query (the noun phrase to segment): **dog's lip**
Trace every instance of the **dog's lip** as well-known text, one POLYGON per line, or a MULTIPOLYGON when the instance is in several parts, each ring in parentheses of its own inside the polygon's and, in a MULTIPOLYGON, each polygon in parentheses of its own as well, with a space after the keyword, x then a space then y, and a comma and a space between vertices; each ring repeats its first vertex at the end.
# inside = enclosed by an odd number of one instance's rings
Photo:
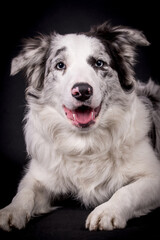
POLYGON ((96 122, 96 119, 99 114, 99 113, 101 109, 101 103, 98 107, 94 108, 93 108, 89 106, 81 105, 81 106, 74 109, 73 110, 68 108, 64 105, 63 106, 64 111, 67 117, 72 123, 74 125, 81 128, 85 128, 88 127, 96 122))

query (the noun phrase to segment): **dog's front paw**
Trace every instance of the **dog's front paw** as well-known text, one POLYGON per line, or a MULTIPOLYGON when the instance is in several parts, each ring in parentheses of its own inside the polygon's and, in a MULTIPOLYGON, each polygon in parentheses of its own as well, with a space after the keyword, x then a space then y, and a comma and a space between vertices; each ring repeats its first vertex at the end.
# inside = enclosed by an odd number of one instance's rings
POLYGON ((6 231, 11 231, 12 227, 13 228, 21 229, 24 228, 26 224, 29 220, 30 218, 30 214, 25 211, 24 209, 13 206, 11 204, 6 207, 0 210, 0 228, 6 231))
POLYGON ((106 203, 103 204, 95 208, 89 215, 86 221, 86 228, 90 230, 90 231, 99 230, 111 230, 115 229, 124 228, 126 225, 126 220, 124 216, 122 216, 122 215, 118 209, 119 208, 114 208, 114 206, 112 206, 106 203))

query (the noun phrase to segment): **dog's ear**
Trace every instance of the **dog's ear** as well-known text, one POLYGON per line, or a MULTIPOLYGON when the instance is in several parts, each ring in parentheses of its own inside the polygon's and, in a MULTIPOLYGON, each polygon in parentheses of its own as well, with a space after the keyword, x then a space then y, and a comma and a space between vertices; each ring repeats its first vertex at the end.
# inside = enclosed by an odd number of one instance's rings
POLYGON ((41 35, 37 37, 32 39, 28 39, 24 40, 23 48, 18 56, 13 59, 11 65, 11 75, 15 75, 16 74, 20 71, 24 69, 26 73, 29 85, 38 90, 42 89, 44 79, 45 67, 46 57, 49 47, 50 40, 49 36, 47 36, 41 35))
POLYGON ((114 27, 108 22, 106 22, 100 26, 94 27, 90 30, 90 34, 93 35, 101 40, 106 47, 106 51, 108 51, 112 58, 112 66, 118 73, 120 83, 123 89, 127 91, 131 91, 133 89, 135 80, 134 78, 134 74, 133 67, 136 62, 136 47, 139 46, 147 46, 150 44, 142 32, 134 29, 122 26, 118 26, 114 27))

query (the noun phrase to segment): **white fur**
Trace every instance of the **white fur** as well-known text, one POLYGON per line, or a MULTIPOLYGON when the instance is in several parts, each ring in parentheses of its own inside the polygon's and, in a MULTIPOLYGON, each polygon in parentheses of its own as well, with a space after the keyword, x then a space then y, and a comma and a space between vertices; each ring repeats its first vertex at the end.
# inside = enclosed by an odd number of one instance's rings
MULTIPOLYGON (((27 151, 31 159, 25 175, 21 181, 17 194, 10 205, 0 211, 0 227, 5 230, 9 231, 12 225, 20 229, 25 226, 25 224, 32 216, 50 211, 55 208, 50 207, 50 197, 55 198, 61 194, 71 193, 87 207, 96 207, 87 218, 86 223, 86 228, 90 230, 111 230, 115 228, 125 228, 128 219, 145 214, 160 205, 160 164, 152 148, 149 140, 147 136, 150 126, 149 114, 143 103, 138 98, 135 92, 128 94, 124 92, 119 83, 117 72, 110 67, 110 56, 106 53, 103 45, 98 39, 80 35, 71 34, 65 36, 57 35, 53 37, 50 49, 51 53, 47 61, 45 78, 43 90, 40 92, 36 91, 31 83, 27 91, 35 92, 40 99, 33 99, 28 97, 28 112, 25 118, 25 136, 27 151), (70 90, 75 82, 88 82, 93 88, 93 96, 89 104, 94 108, 98 106, 103 101, 101 110, 95 124, 86 130, 82 130, 73 125, 66 117, 62 107, 64 104, 71 109, 80 105, 78 101, 71 96, 70 90), (100 73, 96 73, 86 60, 90 55, 104 59, 108 64, 108 71, 112 74, 104 81, 100 73), (67 69, 65 73, 54 69, 56 60, 55 54, 56 50, 65 46, 68 50, 58 57, 66 63, 67 69), (106 89, 107 94, 103 93, 106 89)), ((17 65, 13 62, 12 69, 12 73, 18 72, 17 65)), ((21 67, 25 63, 21 62, 21 67)))

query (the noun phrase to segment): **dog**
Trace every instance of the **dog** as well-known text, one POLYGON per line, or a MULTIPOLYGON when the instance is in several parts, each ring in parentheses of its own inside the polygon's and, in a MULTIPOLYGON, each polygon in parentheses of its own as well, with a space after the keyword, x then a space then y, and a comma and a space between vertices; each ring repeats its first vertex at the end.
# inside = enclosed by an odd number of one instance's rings
POLYGON ((49 212, 56 209, 54 202, 59 196, 69 194, 83 203, 86 208, 90 207, 95 208, 86 219, 85 227, 91 231, 96 230, 109 230, 125 228, 128 220, 132 218, 141 216, 160 206, 160 87, 150 79, 146 84, 135 79, 134 67, 136 60, 136 46, 148 46, 149 42, 141 31, 122 26, 112 26, 108 21, 100 25, 91 28, 90 32, 82 33, 61 35, 54 32, 48 36, 42 35, 25 41, 24 46, 19 55, 12 60, 11 69, 11 75, 16 75, 20 70, 25 70, 28 81, 26 92, 27 110, 24 121, 24 132, 27 151, 30 160, 24 175, 19 185, 17 193, 10 204, 0 211, 0 228, 9 232, 13 227, 19 229, 24 228, 26 224, 33 216, 49 212))

